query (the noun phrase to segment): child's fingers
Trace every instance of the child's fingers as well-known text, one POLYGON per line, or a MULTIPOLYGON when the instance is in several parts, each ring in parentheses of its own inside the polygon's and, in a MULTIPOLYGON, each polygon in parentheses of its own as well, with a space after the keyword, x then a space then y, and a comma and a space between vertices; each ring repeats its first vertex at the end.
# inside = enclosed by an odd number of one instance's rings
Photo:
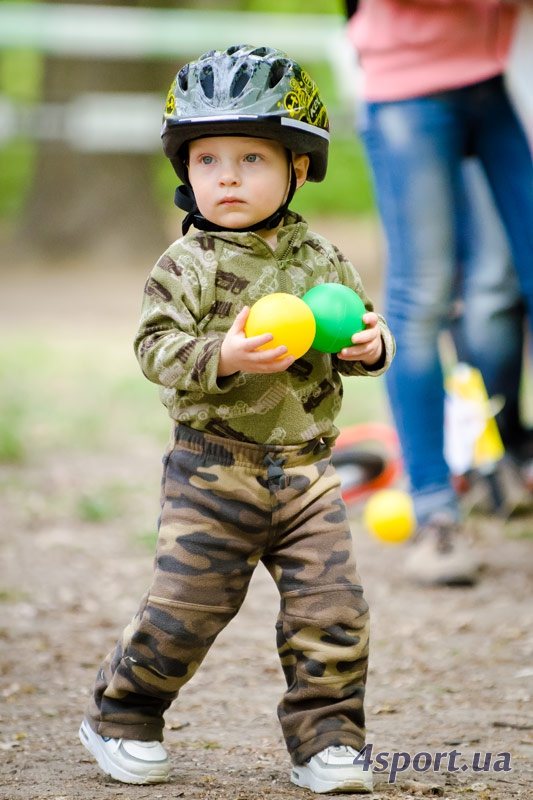
POLYGON ((266 333, 251 337, 247 338, 245 342, 245 349, 248 351, 255 351, 260 347, 272 341, 274 337, 271 333, 266 333))
POLYGON ((363 323, 368 326, 373 326, 377 325, 379 320, 378 315, 374 312, 366 312, 362 317, 363 323))
POLYGON ((249 314, 250 310, 249 306, 245 306, 236 316, 230 329, 231 333, 244 333, 245 324, 249 314))
POLYGON ((251 353, 255 363, 264 364, 276 361, 282 357, 287 356, 287 346, 281 345, 274 348, 267 348, 263 350, 254 349, 251 353))
MULTIPOLYGON (((255 349, 247 353, 247 358, 249 361, 249 371, 255 372, 270 373, 279 372, 285 369, 292 364, 295 360, 293 356, 288 354, 286 346, 282 345, 273 348, 259 349, 255 349)), ((264 336, 254 338, 262 340, 264 336)))
MULTIPOLYGON (((272 373, 284 371, 286 369, 294 363, 294 357, 290 355, 285 355, 285 357, 280 357, 284 354, 281 354, 270 360, 257 365, 260 370, 264 373, 272 373)), ((271 352, 276 352, 280 349, 286 350, 286 348, 277 348, 271 352)))
POLYGON ((378 329, 374 328, 370 328, 353 335, 352 340, 352 345, 341 350, 340 353, 341 357, 349 359, 364 360, 366 356, 371 355, 380 347, 380 333, 378 329))
POLYGON ((352 345, 357 346, 365 345, 377 339, 376 333, 375 329, 369 328, 357 333, 352 336, 352 345))

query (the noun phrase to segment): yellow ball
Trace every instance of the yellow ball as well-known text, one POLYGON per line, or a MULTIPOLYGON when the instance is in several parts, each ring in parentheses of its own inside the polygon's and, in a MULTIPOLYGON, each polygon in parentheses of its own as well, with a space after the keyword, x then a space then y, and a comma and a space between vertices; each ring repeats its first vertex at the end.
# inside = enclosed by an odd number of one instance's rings
POLYGON ((383 542, 390 544, 398 544, 409 538, 416 528, 416 521, 412 499, 408 493, 397 489, 383 489, 373 494, 367 502, 363 514, 363 521, 367 529, 375 536, 383 542))
POLYGON ((274 337, 272 341, 257 349, 270 349, 283 345, 289 349, 287 355, 293 355, 295 359, 299 358, 307 352, 311 346, 316 332, 316 326, 313 314, 308 305, 300 298, 287 293, 275 293, 264 296, 252 306, 245 325, 245 336, 251 337, 270 332, 274 337))

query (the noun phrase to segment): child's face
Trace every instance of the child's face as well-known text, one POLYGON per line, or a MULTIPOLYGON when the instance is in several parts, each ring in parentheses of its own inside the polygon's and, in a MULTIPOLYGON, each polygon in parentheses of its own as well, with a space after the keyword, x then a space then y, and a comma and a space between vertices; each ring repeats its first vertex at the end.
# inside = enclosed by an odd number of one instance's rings
MULTIPOLYGON (((233 229, 248 227, 267 217, 278 209, 286 199, 289 187, 290 173, 287 151, 281 144, 273 140, 247 137, 222 136, 197 139, 189 144, 188 174, 198 207, 203 216, 214 224, 233 229)), ((308 156, 293 156, 293 161, 298 187, 304 183, 309 161, 308 156)))

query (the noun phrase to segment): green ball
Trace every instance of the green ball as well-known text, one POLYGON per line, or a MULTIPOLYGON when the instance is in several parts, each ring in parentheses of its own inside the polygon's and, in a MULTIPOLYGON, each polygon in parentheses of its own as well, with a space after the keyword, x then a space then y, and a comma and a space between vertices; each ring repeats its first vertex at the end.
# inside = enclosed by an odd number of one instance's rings
POLYGON ((359 295, 350 288, 339 283, 326 283, 315 286, 306 293, 302 299, 310 308, 315 318, 316 326, 316 332, 312 347, 322 352, 329 353, 337 353, 344 348, 352 345, 351 337, 365 328, 361 317, 366 313, 366 309, 359 295))

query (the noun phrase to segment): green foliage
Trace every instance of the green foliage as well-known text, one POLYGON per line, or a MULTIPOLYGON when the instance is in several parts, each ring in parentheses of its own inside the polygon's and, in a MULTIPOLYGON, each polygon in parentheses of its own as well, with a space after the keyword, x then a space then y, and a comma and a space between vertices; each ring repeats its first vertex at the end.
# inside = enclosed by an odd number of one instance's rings
MULTIPOLYGON (((514 520, 512 519, 507 522, 505 530, 505 537, 509 539, 520 540, 533 540, 533 532, 530 519, 518 517, 518 519, 514 520)), ((524 515, 527 510, 524 508, 524 515)))
POLYGON ((145 548, 152 552, 155 549, 158 537, 158 533, 157 530, 145 530, 136 534, 136 541, 145 548))
POLYGON ((112 485, 114 486, 105 486, 89 494, 83 494, 78 498, 77 507, 77 514, 79 519, 86 522, 99 523, 105 522, 116 518, 120 515, 122 508, 121 500, 123 493, 123 487, 112 485))
POLYGON ((333 2, 330 0, 293 0, 290 4, 284 0, 245 0, 242 4, 243 10, 261 13, 286 13, 291 14, 304 13, 311 14, 315 13, 320 14, 339 14, 344 13, 344 7, 340 0, 333 2))
MULTIPOLYGON (((4 588, 0 589, 0 603, 8 603, 27 602, 31 599, 27 592, 23 592, 18 588, 4 588)), ((3 634, 0 629, 0 637, 1 639, 3 634)))
POLYGON ((163 444, 167 438, 169 425, 163 409, 158 407, 157 389, 140 375, 129 341, 123 343, 123 348, 100 346, 93 339, 49 337, 44 332, 40 340, 26 338, 23 334, 10 336, 9 348, 0 349, 0 457, 7 461, 21 461, 30 452, 34 455, 40 452, 79 450, 96 451, 117 445, 133 432, 139 436, 156 437, 163 444))
POLYGON ((1 410, 0 419, 0 462, 7 463, 19 463, 23 461, 25 456, 24 431, 24 426, 25 414, 20 401, 12 397, 0 396, 0 406, 1 410))
POLYGON ((21 211, 31 184, 34 169, 35 147, 31 142, 18 140, 11 142, 0 150, 0 220, 4 218, 13 218, 21 211))
MULTIPOLYGON (((0 219, 14 217, 21 211, 33 176, 35 155, 35 144, 19 139, 0 146, 0 219)), ((5 50, 0 52, 0 93, 14 102, 32 102, 40 100, 42 72, 42 58, 39 54, 25 50, 5 50)))
POLYGON ((294 209, 306 216, 316 216, 320 214, 339 215, 368 214, 373 208, 372 190, 364 155, 360 144, 355 136, 351 139, 341 139, 333 140, 331 145, 326 179, 320 184, 307 183, 298 192, 292 205, 294 209))
POLYGON ((41 91, 43 60, 41 55, 33 51, 25 50, 7 49, 0 52, 0 91, 15 100, 26 101, 33 101, 39 99, 41 91))

